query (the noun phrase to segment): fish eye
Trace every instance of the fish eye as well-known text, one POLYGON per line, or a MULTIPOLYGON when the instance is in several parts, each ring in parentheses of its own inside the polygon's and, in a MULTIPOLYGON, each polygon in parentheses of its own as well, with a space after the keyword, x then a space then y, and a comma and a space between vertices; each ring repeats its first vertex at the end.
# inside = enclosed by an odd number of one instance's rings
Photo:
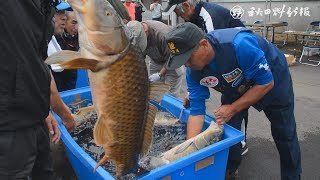
POLYGON ((111 16, 113 14, 111 12, 107 11, 104 13, 108 16, 111 16))

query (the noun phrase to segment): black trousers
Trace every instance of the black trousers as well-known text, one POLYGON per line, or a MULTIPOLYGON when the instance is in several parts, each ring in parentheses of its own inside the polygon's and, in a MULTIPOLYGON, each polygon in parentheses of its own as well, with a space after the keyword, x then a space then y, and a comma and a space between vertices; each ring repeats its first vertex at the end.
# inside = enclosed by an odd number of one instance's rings
POLYGON ((23 180, 27 179, 31 177, 34 180, 51 180, 56 178, 53 168, 53 162, 52 153, 50 147, 50 140, 47 128, 46 128, 45 124, 40 124, 32 127, 8 132, 0 132, 0 179, 5 180, 10 179, 23 180))
MULTIPOLYGON (((229 151, 228 161, 227 168, 230 172, 233 172, 237 170, 240 165, 241 161, 241 153, 242 145, 240 142, 230 148, 229 151)), ((245 139, 243 140, 247 141, 247 135, 248 115, 248 109, 245 109, 238 113, 233 116, 227 123, 229 125, 241 131, 241 125, 244 120, 245 123, 245 133, 244 131, 245 139)), ((222 94, 221 99, 221 103, 222 105, 227 104, 231 104, 236 100, 232 98, 231 98, 227 95, 226 94, 222 94)))
MULTIPOLYGON (((282 100, 283 102, 276 104, 272 104, 268 106, 264 109, 264 112, 271 124, 271 128, 272 136, 277 147, 280 156, 281 176, 281 180, 298 180, 302 171, 301 166, 301 158, 300 147, 297 135, 295 118, 294 113, 294 97, 293 92, 291 86, 291 95, 289 99, 282 100)), ((241 143, 238 143, 230 148, 227 169, 231 172, 235 171, 239 166, 241 162, 241 143)), ((246 110, 238 113, 233 117, 231 119, 227 124, 239 130, 241 129, 241 123, 243 118, 246 114, 246 110)))

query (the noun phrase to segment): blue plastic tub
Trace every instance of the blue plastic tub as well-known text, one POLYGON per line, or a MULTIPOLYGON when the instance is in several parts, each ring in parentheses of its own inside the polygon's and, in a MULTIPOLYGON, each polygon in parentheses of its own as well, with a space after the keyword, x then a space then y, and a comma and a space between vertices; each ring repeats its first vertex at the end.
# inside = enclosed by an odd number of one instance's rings
MULTIPOLYGON (((150 180, 151 179, 189 179, 193 178, 200 179, 213 179, 224 180, 229 148, 229 147, 243 140, 244 136, 241 132, 225 124, 225 131, 222 140, 187 156, 171 163, 160 167, 153 170, 148 173, 138 177, 138 179, 150 180)), ((61 137, 65 145, 67 155, 77 175, 81 180, 102 179, 114 179, 108 172, 101 167, 100 166, 94 174, 93 170, 97 162, 92 159, 73 139, 62 124, 60 118, 55 115, 59 123, 60 129, 62 133, 61 137)), ((88 87, 62 92, 61 96, 66 104, 74 103, 75 101, 84 100, 83 103, 91 103, 91 94, 89 86, 88 87)), ((160 104, 162 109, 163 108, 170 112, 177 117, 179 117, 182 106, 182 102, 170 95, 165 95, 160 104)), ((209 126, 210 121, 214 120, 214 118, 206 114, 205 121, 205 128, 209 126)), ((189 112, 188 110, 184 110, 181 121, 186 122, 189 112)))
POLYGON ((79 69, 78 71, 77 69, 77 75, 76 88, 79 88, 89 86, 89 83, 88 74, 87 70, 83 69, 79 69))

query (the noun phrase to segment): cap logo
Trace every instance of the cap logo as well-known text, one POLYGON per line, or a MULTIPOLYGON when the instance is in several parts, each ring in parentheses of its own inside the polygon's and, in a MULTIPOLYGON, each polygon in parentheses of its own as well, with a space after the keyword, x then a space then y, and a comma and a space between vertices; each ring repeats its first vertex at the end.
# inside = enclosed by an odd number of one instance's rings
POLYGON ((171 54, 175 54, 180 52, 178 48, 176 48, 174 43, 173 42, 169 42, 168 44, 171 54))

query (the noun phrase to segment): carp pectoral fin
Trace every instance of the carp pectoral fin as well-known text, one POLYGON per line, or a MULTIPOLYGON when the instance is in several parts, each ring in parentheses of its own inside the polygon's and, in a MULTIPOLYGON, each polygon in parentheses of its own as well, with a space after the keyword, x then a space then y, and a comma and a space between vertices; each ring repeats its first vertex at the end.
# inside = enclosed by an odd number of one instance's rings
POLYGON ((95 172, 97 168, 109 160, 110 158, 105 154, 103 158, 99 161, 95 167, 93 172, 95 172))
POLYGON ((62 63, 70 60, 75 59, 81 58, 81 56, 79 52, 72 51, 68 50, 64 50, 56 52, 49 56, 47 58, 45 61, 46 64, 60 64, 62 63))
POLYGON ((194 143, 194 139, 192 140, 188 141, 190 142, 186 141, 187 142, 183 143, 176 149, 175 154, 177 154, 181 153, 194 143))
POLYGON ((86 107, 82 108, 81 108, 74 114, 72 114, 73 117, 75 121, 76 125, 76 127, 80 125, 84 122, 87 121, 87 117, 90 113, 94 113, 95 111, 93 105, 89 106, 86 107))
MULTIPOLYGON (((150 103, 148 105, 147 120, 145 124, 144 131, 144 138, 141 153, 140 155, 143 157, 144 156, 147 154, 151 146, 153 138, 153 130, 155 118, 158 108, 150 103)), ((157 82, 155 83, 151 83, 150 86, 149 100, 155 101, 159 103, 163 97, 164 94, 169 92, 170 88, 170 86, 164 83, 161 83, 157 82)))
POLYGON ((93 132, 95 144, 98 146, 105 144, 110 140, 114 139, 113 136, 111 129, 110 131, 110 126, 107 126, 107 119, 102 115, 100 115, 94 127, 94 134, 93 132))
POLYGON ((156 114, 158 110, 157 107, 149 103, 148 108, 147 116, 147 120, 145 124, 144 131, 144 136, 143 143, 142 147, 141 154, 142 157, 146 155, 148 152, 151 146, 153 139, 153 130, 155 118, 156 114))
POLYGON ((61 63, 61 67, 64 69, 88 69, 94 72, 98 71, 97 67, 99 63, 101 63, 100 61, 92 59, 78 58, 80 59, 73 59, 73 60, 61 63))
POLYGON ((155 82, 150 84, 150 89, 149 100, 155 101, 159 103, 163 97, 163 95, 169 92, 170 88, 170 86, 164 83, 160 82, 155 82))
POLYGON ((88 59, 81 57, 80 53, 79 52, 64 50, 63 51, 59 51, 49 56, 45 61, 46 64, 60 64, 60 66, 64 69, 89 69, 94 72, 95 71, 97 71, 97 65, 102 62, 94 59, 88 59))
POLYGON ((76 113, 78 115, 82 115, 83 116, 87 114, 95 112, 94 106, 92 105, 90 106, 84 107, 79 109, 76 113))

